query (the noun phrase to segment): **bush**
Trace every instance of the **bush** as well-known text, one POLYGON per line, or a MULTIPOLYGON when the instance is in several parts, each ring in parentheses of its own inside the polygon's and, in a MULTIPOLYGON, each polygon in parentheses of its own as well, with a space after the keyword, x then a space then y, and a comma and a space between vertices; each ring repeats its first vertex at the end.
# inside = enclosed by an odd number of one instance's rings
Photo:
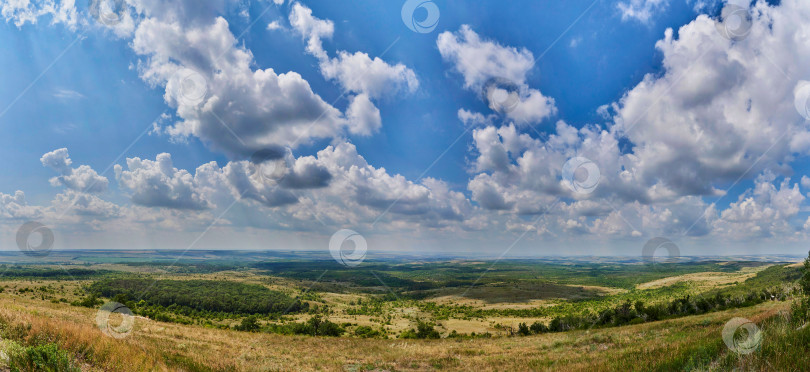
POLYGON ((530 327, 531 332, 534 333, 541 333, 548 332, 548 327, 543 323, 538 321, 533 323, 530 327))
POLYGON ((435 330, 433 326, 427 323, 419 321, 417 325, 417 329, 415 330, 412 329, 404 331, 399 337, 405 339, 437 339, 441 337, 438 331, 435 330))
POLYGON ((241 324, 236 326, 235 329, 241 331, 255 332, 259 331, 261 327, 256 316, 249 316, 242 319, 241 324))
POLYGON ((337 337, 342 335, 345 331, 345 330, 337 324, 328 320, 324 320, 319 316, 314 316, 304 323, 294 323, 291 328, 293 334, 337 337))
POLYGON ((375 338, 381 336, 381 335, 380 331, 374 329, 368 326, 359 326, 354 330, 354 334, 359 337, 366 338, 375 338))
POLYGON ((520 323, 518 329, 518 335, 525 336, 527 336, 531 334, 531 332, 529 326, 525 323, 520 323))
POLYGON ((52 372, 75 371, 77 372, 81 370, 74 365, 67 351, 59 348, 55 343, 48 343, 40 345, 27 347, 20 350, 14 350, 9 356, 9 367, 12 372, 23 371, 43 371, 52 372))
POLYGON ((103 302, 102 300, 98 299, 96 294, 91 294, 79 301, 75 301, 71 304, 74 306, 79 306, 91 308, 94 308, 104 303, 103 302))

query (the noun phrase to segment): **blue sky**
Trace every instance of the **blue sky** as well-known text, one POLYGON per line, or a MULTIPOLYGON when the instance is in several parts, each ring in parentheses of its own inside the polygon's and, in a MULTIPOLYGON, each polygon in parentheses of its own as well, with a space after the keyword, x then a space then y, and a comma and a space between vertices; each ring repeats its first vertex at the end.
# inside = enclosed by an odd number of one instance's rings
MULTIPOLYGON (((39 164, 40 155, 57 147, 77 147, 75 158, 102 170, 167 107, 160 90, 147 86, 129 66, 138 59, 123 40, 116 40, 97 31, 87 31, 86 38, 69 50, 49 72, 4 115, 5 123, 27 123, 51 127, 52 136, 43 128, 33 132, 28 125, 19 125, 22 130, 6 137, 4 157, 19 156, 15 143, 26 142, 28 162, 11 164, 18 177, 3 177, 4 190, 19 188, 54 191, 40 181, 50 173, 39 164), (85 98, 53 97, 61 90, 79 93, 85 98), (48 114, 31 116, 46 101, 48 114), (39 176, 26 183, 20 182, 35 171, 39 176), (81 148, 93 151, 80 158, 81 148), (39 140, 22 136, 37 133, 39 140), (87 136, 101 130, 101 136, 87 136)), ((381 134, 366 138, 352 138, 367 160, 414 179, 465 129, 456 117, 457 105, 483 110, 487 106, 472 93, 458 89, 460 77, 449 72, 435 45, 436 32, 426 35, 414 34, 401 23, 400 4, 394 2, 360 1, 351 6, 334 2, 307 2, 315 13, 335 21, 339 28, 330 44, 336 48, 378 55, 393 44, 385 58, 418 69, 424 87, 417 95, 381 103, 385 121, 381 134), (425 151, 411 151, 416 141, 425 151)), ((645 73, 660 71, 660 55, 653 48, 666 27, 676 27, 692 19, 696 13, 685 3, 677 2, 654 23, 616 22, 622 17, 612 2, 599 2, 549 50, 533 71, 529 82, 558 99, 559 117, 576 124, 600 121, 595 108, 618 99, 628 86, 638 82, 645 73)), ((532 3, 508 6, 496 2, 468 4, 464 7, 449 7, 438 1, 442 12, 438 30, 457 30, 463 23, 507 45, 521 45, 538 54, 547 49, 593 1, 552 4, 532 3), (529 27, 502 27, 509 24, 534 25, 529 27)), ((47 18, 37 24, 19 28, 8 22, 2 25, 3 65, 14 72, 3 85, 0 100, 10 103, 80 35, 61 25, 46 27, 47 18)), ((285 23, 287 5, 270 8, 243 37, 244 45, 254 53, 258 66, 300 73, 330 103, 341 95, 339 88, 321 77, 314 58, 303 54, 301 38, 288 32, 267 30, 265 26, 276 19, 285 23)), ((140 140, 131 154, 153 158, 159 152, 170 152, 179 167, 192 168, 209 159, 221 161, 226 159, 198 143, 175 147, 164 139, 151 136, 140 140)), ((461 184, 467 183, 464 142, 449 152, 447 161, 440 162, 427 174, 461 184)), ((249 25, 245 20, 231 13, 231 31, 238 35, 249 25)), ((260 14, 268 7, 264 2, 251 3, 251 13, 260 14)), ((550 131, 554 118, 537 126, 539 131, 550 131)), ((311 153, 324 146, 321 142, 300 153, 311 153)))
MULTIPOLYGON (((99 23, 84 3, 45 0, 19 3, 0 2, 0 66, 3 78, 0 87, 0 159, 6 159, 0 182, 4 236, 12 237, 22 221, 40 220, 57 233, 57 248, 235 248, 298 248, 317 249, 339 228, 355 229, 381 250, 428 250, 471 251, 497 255, 516 241, 515 253, 552 254, 562 245, 577 254, 634 254, 650 238, 663 235, 683 246, 684 252, 763 253, 777 241, 795 253, 806 240, 806 169, 805 120, 794 108, 803 81, 810 79, 801 63, 806 55, 786 38, 799 32, 807 6, 798 1, 764 3, 657 0, 538 2, 431 2, 440 12, 436 28, 423 34, 410 30, 402 20, 403 1, 331 2, 215 1, 199 8, 192 2, 122 1, 114 22, 99 23), (575 156, 589 160, 601 171, 598 188, 581 192, 565 179, 564 163, 575 156), (248 155, 263 148, 282 149, 285 177, 268 183, 248 155), (712 28, 723 23, 722 9, 743 9, 753 21, 740 40, 731 40, 712 28), (200 101, 185 102, 176 78, 193 74, 207 85, 200 101), (483 91, 514 88, 520 102, 515 111, 499 110, 483 91), (761 81, 776 81, 774 99, 759 97, 761 81), (511 79, 510 88, 491 86, 492 78, 511 79), (297 88, 273 87, 278 75, 297 88), (460 110, 478 119, 464 121, 460 110), (769 18, 781 28, 768 29, 769 18)), ((417 23, 427 8, 416 11, 417 23)))

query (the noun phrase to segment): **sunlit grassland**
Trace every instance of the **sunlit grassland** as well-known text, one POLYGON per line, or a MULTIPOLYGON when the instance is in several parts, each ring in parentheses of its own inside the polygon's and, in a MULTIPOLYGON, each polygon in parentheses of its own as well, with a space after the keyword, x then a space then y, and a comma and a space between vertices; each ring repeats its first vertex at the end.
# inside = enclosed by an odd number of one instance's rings
MULTIPOLYGON (((101 369, 122 371, 162 369, 211 370, 372 370, 376 368, 395 370, 425 370, 440 369, 489 371, 512 370, 669 370, 687 367, 725 369, 738 363, 734 355, 728 356, 720 335, 724 323, 733 316, 746 317, 762 324, 766 335, 770 333, 765 320, 779 315, 779 311, 787 309, 787 303, 774 302, 752 307, 638 325, 521 337, 482 339, 398 340, 293 336, 241 332, 159 322, 138 318, 131 336, 120 341, 104 336, 94 324, 95 311, 29 299, 19 299, 16 303, 0 300, 0 318, 5 332, 18 332, 21 340, 45 339, 56 343, 75 354, 81 360, 101 369)), ((759 354, 766 356, 783 347, 775 343, 783 340, 766 338, 760 351, 749 357, 748 365, 755 365, 759 354)))
POLYGON ((491 263, 481 262, 371 263, 369 267, 347 268, 320 261, 307 266, 295 261, 242 265, 136 264, 113 262, 59 266, 10 266, 0 281, 0 352, 56 344, 83 370, 184 370, 188 371, 275 370, 700 370, 791 370, 791 364, 807 358, 791 348, 808 346, 806 331, 791 329, 783 319, 792 299, 792 291, 801 272, 795 265, 749 262, 696 262, 668 265, 519 262, 491 263), (583 315, 584 319, 624 304, 642 302, 646 307, 685 299, 696 310, 668 312, 660 322, 636 312, 631 326, 627 320, 585 324, 573 330, 517 336, 518 324, 549 323, 554 317, 583 315), (132 333, 120 340, 105 336, 95 324, 98 305, 83 306, 95 291, 103 294, 97 304, 117 298, 136 311, 135 323, 132 333), (747 317, 763 327, 765 340, 753 355, 741 356, 730 352, 719 335, 724 324, 733 317, 747 317), (338 337, 280 334, 317 317, 334 323, 345 331, 338 337), (284 312, 274 305, 254 314, 250 310, 260 296, 271 302, 296 300, 308 305, 284 312), (400 338, 421 323, 431 324, 441 338, 432 340, 400 338), (206 300, 218 297, 221 290, 222 300, 238 298, 240 293, 252 296, 238 313, 206 300), (698 311, 698 299, 718 296, 725 299, 724 305, 698 311), (123 292, 113 287, 115 283, 141 283, 123 292), (255 327, 246 332, 245 319, 254 318, 255 327), (184 306, 163 306, 174 297, 184 306), (207 291, 188 292, 202 285, 207 291))

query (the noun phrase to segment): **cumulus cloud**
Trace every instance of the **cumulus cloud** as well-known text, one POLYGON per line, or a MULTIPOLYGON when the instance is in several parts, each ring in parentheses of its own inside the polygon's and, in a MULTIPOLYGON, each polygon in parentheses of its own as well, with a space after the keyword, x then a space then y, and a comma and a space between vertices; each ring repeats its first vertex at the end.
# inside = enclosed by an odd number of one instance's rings
POLYGON ((269 23, 266 28, 267 30, 271 30, 271 31, 283 29, 285 28, 276 20, 269 23))
POLYGON ((336 58, 330 58, 324 49, 322 40, 331 38, 334 32, 334 25, 332 21, 320 19, 314 16, 311 9, 299 3, 294 3, 289 18, 292 28, 307 41, 307 51, 319 59, 321 72, 325 78, 337 81, 345 91, 357 94, 366 94, 371 98, 378 99, 387 95, 395 95, 399 93, 413 93, 419 86, 419 82, 414 72, 401 63, 394 65, 389 64, 378 57, 371 58, 367 53, 360 52, 350 53, 346 51, 338 51, 336 58))
MULTIPOLYGON (((296 158, 287 157, 288 172, 278 184, 280 188, 269 187, 247 171, 235 172, 253 182, 242 185, 251 185, 256 190, 273 190, 278 193, 294 189, 299 191, 297 199, 280 210, 289 220, 303 222, 315 219, 332 222, 349 221, 360 224, 380 219, 387 223, 408 223, 418 226, 447 226, 451 221, 462 222, 473 212, 473 208, 463 194, 452 190, 444 181, 428 178, 416 183, 400 175, 390 174, 386 169, 373 167, 357 151, 355 146, 347 142, 339 142, 320 151, 316 155, 296 158)), ((225 167, 234 167, 236 163, 231 163, 225 167)))
POLYGON ((339 142, 320 151, 314 156, 293 157, 288 150, 281 159, 269 160, 270 164, 257 161, 232 161, 220 167, 214 161, 199 166, 193 175, 187 171, 174 168, 169 154, 160 154, 155 161, 133 158, 127 159, 127 170, 120 166, 115 169, 119 185, 129 192, 132 202, 137 205, 178 210, 190 210, 208 208, 222 208, 237 202, 247 205, 255 201, 259 207, 251 213, 261 213, 262 208, 272 208, 271 218, 261 222, 261 227, 307 229, 313 229, 312 221, 369 223, 380 218, 383 225, 395 224, 401 227, 406 225, 441 228, 465 223, 475 209, 463 194, 452 190, 445 182, 430 178, 415 182, 372 166, 358 153, 355 146, 346 142, 339 142))
POLYGON ((466 88, 480 89, 490 79, 494 77, 507 79, 514 82, 522 83, 526 81, 528 73, 533 69, 535 63, 533 54, 527 49, 503 46, 493 41, 483 39, 467 25, 462 25, 459 31, 454 33, 447 31, 440 34, 437 40, 437 45, 442 56, 447 61, 453 63, 454 68, 464 77, 464 84, 466 88))
POLYGON ((735 180, 740 177, 752 177, 768 168, 783 174, 793 154, 806 154, 810 149, 807 142, 799 140, 808 136, 807 122, 794 110, 794 91, 799 77, 810 75, 810 70, 803 61, 810 57, 809 45, 794 37, 808 29, 806 18, 810 6, 806 2, 787 0, 780 6, 771 6, 759 1, 753 9, 753 24, 749 37, 739 42, 730 42, 717 32, 715 21, 704 15, 684 26, 676 34, 670 28, 656 46, 663 53, 664 74, 648 75, 635 87, 627 92, 615 106, 615 130, 634 144, 634 153, 638 159, 635 175, 644 185, 651 185, 659 180, 680 195, 718 195, 715 183, 735 180))
POLYGON ((360 94, 350 98, 350 103, 347 109, 346 114, 350 121, 349 131, 354 134, 367 135, 377 132, 382 125, 381 115, 379 110, 370 100, 368 95, 364 94, 360 94))
MULTIPOLYGON (((165 89, 165 101, 175 109, 179 122, 163 127, 171 117, 162 118, 155 133, 168 133, 177 139, 195 135, 211 147, 243 159, 259 148, 279 150, 272 162, 284 170, 268 175, 263 165, 252 161, 209 162, 189 171, 175 168, 168 153, 153 160, 133 158, 115 169, 119 187, 129 195, 134 206, 119 206, 80 191, 99 193, 107 189, 107 180, 85 165, 74 168, 65 148, 44 154, 40 162, 59 173, 50 183, 65 187, 49 208, 26 205, 23 192, 0 194, 0 218, 32 218, 75 204, 75 215, 97 220, 116 219, 179 228, 183 218, 215 214, 234 202, 245 208, 221 223, 297 231, 315 229, 319 220, 326 225, 370 225, 379 219, 383 232, 431 229, 532 232, 547 237, 594 235, 598 237, 636 238, 656 234, 733 238, 787 236, 805 227, 799 217, 805 201, 799 186, 787 177, 796 158, 810 153, 810 127, 794 108, 795 90, 810 75, 808 43, 810 4, 797 0, 784 0, 776 7, 760 1, 752 8, 753 26, 747 38, 731 42, 717 32, 716 21, 704 15, 677 30, 667 30, 655 47, 662 53, 663 71, 646 76, 619 99, 599 110, 606 123, 573 126, 559 120, 550 135, 538 138, 522 131, 521 123, 537 123, 557 113, 554 101, 526 83, 535 66, 534 55, 525 48, 507 46, 479 35, 468 26, 439 35, 437 46, 441 55, 463 79, 463 88, 481 94, 495 114, 458 110, 457 117, 473 131, 466 196, 441 180, 430 178, 414 180, 368 163, 352 144, 340 138, 313 156, 294 157, 289 148, 316 138, 339 138, 345 132, 367 136, 381 128, 381 111, 372 103, 391 94, 415 92, 420 85, 412 69, 358 52, 338 51, 330 56, 323 44, 334 34, 334 22, 313 17, 312 11, 300 4, 291 6, 290 25, 305 40, 307 51, 317 58, 322 76, 337 83, 350 97, 345 113, 324 102, 298 73, 256 68, 252 53, 239 44, 221 14, 231 6, 222 1, 198 3, 133 0, 133 49, 141 59, 136 67, 144 81, 165 89), (600 168, 601 180, 593 194, 578 194, 563 183, 562 164, 576 155, 590 159, 600 168), (754 186, 723 210, 722 203, 706 202, 725 195, 724 187, 739 180, 754 179, 754 186), (191 71, 202 78, 204 88, 189 100, 180 71, 191 71), (503 111, 488 97, 492 87, 519 98, 515 106, 503 111)), ((667 2, 627 0, 618 5, 628 19, 647 22, 667 2)), ((5 18, 32 24, 23 0, 0 10, 5 18)), ((800 178, 801 189, 810 187, 807 177, 800 178)))
POLYGON ((545 140, 535 139, 525 133, 521 133, 515 125, 509 124, 501 127, 489 126, 473 130, 473 148, 476 154, 472 161, 474 176, 468 185, 474 200, 482 204, 485 208, 502 210, 507 209, 519 214, 536 214, 544 211, 543 206, 558 198, 578 199, 591 197, 618 196, 625 202, 640 200, 647 203, 655 199, 665 199, 669 194, 661 187, 645 188, 637 182, 632 172, 634 161, 632 154, 621 154, 618 139, 611 133, 593 126, 577 129, 561 121, 556 124, 556 133, 545 140), (577 156, 591 159, 600 168, 601 180, 593 195, 577 194, 565 185, 562 178, 562 168, 567 160, 577 156))
POLYGON ((247 155, 256 150, 270 145, 296 146, 313 139, 335 136, 347 123, 341 112, 321 99, 301 76, 294 72, 278 74, 271 68, 252 70, 253 58, 249 51, 236 46, 236 40, 229 30, 227 21, 218 17, 212 24, 184 27, 176 23, 168 23, 153 19, 144 20, 139 24, 132 44, 136 52, 149 58, 139 68, 142 78, 156 84, 166 84, 166 101, 175 106, 182 121, 165 130, 175 137, 194 135, 209 143, 216 149, 235 155, 247 155), (174 75, 182 66, 193 71, 185 75, 201 86, 190 92, 194 99, 189 100, 180 76, 174 75))
POLYGON ((0 1, 0 15, 4 18, 6 22, 13 22, 17 27, 21 27, 27 23, 36 24, 39 18, 43 16, 51 16, 51 24, 62 24, 71 29, 75 29, 80 24, 81 20, 75 5, 75 0, 44 0, 40 1, 22 0, 0 1))
POLYGON ((107 190, 108 185, 108 181, 106 177, 101 176, 94 170, 90 166, 82 165, 76 168, 71 168, 72 162, 69 156, 67 148, 61 148, 44 154, 40 159, 41 163, 45 166, 49 167, 61 174, 50 179, 50 184, 56 187, 62 186, 75 191, 90 193, 101 193, 107 190))
POLYGON ((115 218, 119 213, 120 207, 110 202, 101 199, 97 196, 69 190, 63 193, 57 194, 52 203, 55 208, 55 213, 62 214, 67 212, 71 212, 81 216, 87 216, 97 218, 115 218))
POLYGON ((157 154, 156 161, 137 158, 128 158, 126 171, 119 165, 115 166, 116 178, 121 188, 128 191, 131 195, 131 200, 136 204, 151 207, 165 207, 170 208, 199 210, 211 208, 211 204, 201 195, 194 185, 193 178, 187 171, 174 168, 170 154, 166 153, 157 154))
POLYGON ((458 110, 457 115, 460 121, 466 126, 474 127, 479 126, 491 125, 495 117, 494 114, 485 116, 481 113, 476 112, 472 112, 463 108, 458 110))
POLYGON ((777 234, 786 235, 792 235, 795 229, 790 223, 791 219, 797 215, 805 198, 800 192, 798 184, 791 184, 789 178, 784 179, 778 186, 773 184, 774 175, 769 172, 759 176, 755 182, 755 187, 739 197, 737 202, 731 204, 728 209, 722 211, 719 219, 714 222, 715 231, 719 234, 727 235, 737 239, 748 237, 769 237, 777 234))
MULTIPOLYGON (((652 17, 653 17, 659 12, 663 11, 667 7, 669 0, 630 0, 621 2, 616 5, 621 14, 623 21, 634 20, 643 23, 649 23, 652 17)), ((695 5, 696 9, 699 5, 695 5)))
MULTIPOLYGON (((383 168, 376 168, 368 164, 352 144, 343 142, 327 148, 317 153, 317 161, 333 175, 333 179, 329 187, 311 195, 319 204, 340 206, 334 210, 342 210, 354 214, 351 220, 368 221, 377 219, 386 211, 417 224, 436 225, 443 225, 451 221, 463 221, 472 211, 472 207, 462 193, 454 191, 443 181, 427 178, 418 183, 408 180, 403 176, 390 174, 383 168)), ((328 211, 333 208, 323 208, 328 211)))
MULTIPOLYGON (((810 56, 810 49, 795 40, 796 33, 803 34, 810 5, 796 1, 783 1, 779 7, 760 2, 753 7, 754 24, 748 39, 732 43, 717 32, 716 21, 702 15, 676 32, 668 30, 656 46, 663 54, 664 73, 647 76, 615 103, 601 110, 603 115, 613 120, 604 129, 590 125, 578 129, 560 121, 548 139, 534 139, 511 124, 500 127, 487 126, 473 130, 472 178, 468 184, 473 200, 486 209, 517 214, 535 214, 545 212, 542 207, 561 197, 559 217, 543 219, 537 231, 587 231, 599 235, 636 236, 649 233, 730 236, 772 236, 777 232, 789 234, 796 228, 796 216, 804 198, 796 184, 776 180, 776 175, 788 175, 795 154, 807 154, 808 148, 801 139, 808 135, 807 123, 794 109, 794 91, 800 77, 810 75, 810 71, 801 61, 810 56), (598 165, 602 179, 593 194, 575 194, 561 184, 561 166, 569 157, 584 156, 598 165), (722 198, 726 193, 717 186, 757 176, 755 187, 724 211, 703 201, 704 197, 722 198)), ((466 120, 482 120, 466 111, 459 114, 466 120)))
POLYGON ((328 55, 323 48, 322 39, 327 39, 331 38, 334 32, 334 23, 330 20, 320 19, 312 15, 312 10, 298 3, 294 3, 289 18, 290 23, 294 30, 300 34, 307 41, 307 52, 314 55, 320 59, 328 59, 328 55))
POLYGON ((318 59, 320 71, 326 79, 336 81, 345 92, 353 94, 349 98, 350 103, 346 111, 349 132, 353 134, 369 135, 379 130, 382 124, 379 110, 371 100, 394 96, 400 93, 413 93, 419 88, 419 82, 414 72, 401 63, 392 65, 377 57, 371 58, 367 53, 357 52, 337 51, 337 57, 331 58, 323 47, 323 40, 331 38, 334 32, 334 23, 330 20, 326 20, 315 17, 310 9, 299 3, 294 3, 288 19, 292 27, 307 43, 306 51, 318 59))
POLYGON ((515 94, 517 99, 507 110, 502 110, 507 117, 521 124, 526 123, 531 124, 539 122, 557 112, 554 98, 544 96, 539 90, 530 88, 526 82, 529 72, 534 68, 535 59, 532 53, 524 48, 520 49, 501 45, 496 42, 483 39, 467 25, 462 25, 459 31, 454 33, 447 31, 440 34, 436 42, 440 53, 445 61, 452 63, 454 69, 464 77, 464 87, 475 92, 481 92, 492 108, 497 111, 497 103, 493 96, 515 94), (495 80, 502 80, 514 86, 508 91, 504 91, 501 87, 491 84, 495 80))
POLYGON ((418 88, 419 82, 414 72, 402 64, 390 65, 378 57, 371 59, 368 54, 360 52, 352 54, 345 51, 338 51, 338 57, 322 61, 321 66, 322 73, 327 79, 336 80, 347 91, 358 93, 364 93, 374 98, 380 98, 386 95, 394 95, 399 92, 412 93, 418 88))
POLYGON ((26 201, 24 192, 18 190, 12 195, 0 193, 0 218, 5 219, 35 219, 42 215, 42 209, 39 207, 28 205, 26 201))

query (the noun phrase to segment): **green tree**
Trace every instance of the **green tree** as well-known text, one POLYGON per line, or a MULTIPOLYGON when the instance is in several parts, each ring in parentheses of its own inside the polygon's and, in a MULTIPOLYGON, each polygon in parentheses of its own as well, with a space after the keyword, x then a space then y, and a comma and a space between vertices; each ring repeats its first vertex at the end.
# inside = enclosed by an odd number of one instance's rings
POLYGON ((255 332, 259 331, 261 327, 256 316, 249 316, 242 319, 241 324, 236 326, 236 329, 242 331, 255 332))
POLYGON ((439 332, 435 330, 433 326, 427 323, 423 322, 419 322, 417 325, 417 329, 416 334, 417 338, 424 339, 436 339, 440 338, 439 332))
POLYGON ((530 335, 531 333, 529 327, 526 323, 519 323, 518 331, 518 335, 525 336, 530 335))

